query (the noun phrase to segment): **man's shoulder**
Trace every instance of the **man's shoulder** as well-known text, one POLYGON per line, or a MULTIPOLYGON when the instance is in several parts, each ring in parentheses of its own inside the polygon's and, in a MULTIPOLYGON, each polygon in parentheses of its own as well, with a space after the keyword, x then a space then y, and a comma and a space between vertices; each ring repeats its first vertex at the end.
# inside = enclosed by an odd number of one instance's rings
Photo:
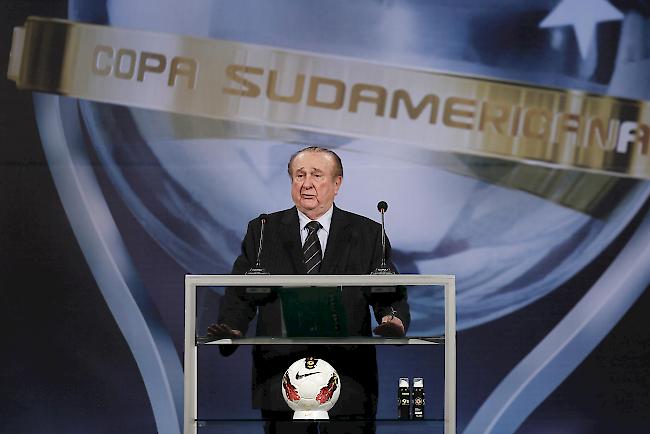
MULTIPOLYGON (((297 220, 297 213, 295 207, 292 207, 287 209, 270 213, 266 215, 267 221, 269 223, 271 223, 279 221, 283 221, 295 217, 297 220)), ((249 224, 254 223, 259 223, 260 218, 257 217, 249 221, 249 224)))
POLYGON ((297 219, 297 212, 295 207, 292 207, 287 209, 274 212, 268 215, 269 220, 271 221, 276 220, 280 220, 285 219, 289 217, 296 217, 297 219))
POLYGON ((348 222, 353 225, 357 226, 364 226, 369 228, 373 228, 380 227, 380 224, 373 220, 365 216, 348 211, 335 207, 335 213, 339 213, 340 217, 348 222))

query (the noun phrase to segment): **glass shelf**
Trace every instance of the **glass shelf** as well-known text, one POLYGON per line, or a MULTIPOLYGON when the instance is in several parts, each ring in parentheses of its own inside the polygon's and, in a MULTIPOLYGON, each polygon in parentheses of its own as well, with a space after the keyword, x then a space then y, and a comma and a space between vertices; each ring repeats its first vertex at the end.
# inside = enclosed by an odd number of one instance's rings
POLYGON ((339 345, 362 345, 366 344, 371 345, 444 345, 445 341, 444 336, 421 337, 387 338, 375 337, 358 337, 336 338, 319 337, 299 338, 267 337, 256 337, 232 339, 216 339, 204 336, 196 336, 196 345, 247 345, 270 344, 284 345, 291 344, 316 344, 339 345))
MULTIPOLYGON (((379 434, 444 434, 444 419, 439 419, 427 418, 425 419, 375 419, 376 433, 379 434)), ((264 420, 260 419, 225 419, 219 420, 207 419, 205 420, 195 420, 196 424, 197 432, 201 434, 253 434, 257 433, 262 434, 264 431, 264 420)), ((345 423, 349 420, 335 420, 323 420, 317 421, 321 426, 329 424, 342 422, 345 423)), ((354 421, 363 422, 360 418, 354 421)), ((304 423, 310 421, 301 421, 298 423, 304 423)))
MULTIPOLYGON (((233 418, 229 419, 196 419, 197 425, 202 426, 212 424, 250 422, 264 422, 266 419, 258 418, 241 418, 237 419, 233 418)), ((377 423, 397 423, 395 424, 408 423, 438 422, 440 423, 445 422, 443 418, 406 419, 389 419, 386 418, 382 419, 372 419, 377 423)), ((363 422, 368 419, 357 418, 355 419, 339 419, 317 420, 300 420, 300 422, 317 422, 321 423, 342 422, 363 422)))

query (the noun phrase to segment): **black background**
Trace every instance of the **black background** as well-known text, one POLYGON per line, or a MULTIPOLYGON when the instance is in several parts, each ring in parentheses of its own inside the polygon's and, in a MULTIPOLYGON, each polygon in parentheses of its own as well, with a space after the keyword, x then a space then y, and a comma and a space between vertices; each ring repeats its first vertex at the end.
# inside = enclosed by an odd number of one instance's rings
POLYGON ((75 238, 61 204, 43 153, 33 112, 31 92, 16 90, 14 83, 5 78, 13 27, 23 25, 28 15, 66 17, 66 2, 53 0, 33 1, 4 1, 0 2, 0 70, 3 76, 0 80, 0 320, 1 327, 0 376, 0 433, 156 433, 152 411, 138 370, 130 351, 96 285, 75 238))

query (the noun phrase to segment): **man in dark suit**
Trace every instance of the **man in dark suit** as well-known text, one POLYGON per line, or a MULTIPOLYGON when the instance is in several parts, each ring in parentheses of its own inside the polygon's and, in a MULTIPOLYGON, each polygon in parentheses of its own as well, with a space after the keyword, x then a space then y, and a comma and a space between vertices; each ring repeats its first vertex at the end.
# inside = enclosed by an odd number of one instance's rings
MULTIPOLYGON (((372 220, 337 208, 333 202, 343 180, 343 170, 340 158, 332 150, 316 147, 308 147, 294 154, 289 161, 288 169, 291 180, 291 195, 296 207, 267 215, 261 264, 272 274, 368 274, 379 266, 382 256, 381 226, 372 220)), ((262 416, 268 420, 264 429, 268 433, 316 432, 315 424, 288 423, 292 415, 282 398, 281 377, 292 362, 309 355, 326 360, 337 370, 341 381, 341 392, 338 402, 330 412, 331 421, 320 426, 320 433, 373 433, 377 396, 377 369, 375 348, 371 345, 258 345, 253 348, 253 405, 262 410, 262 416), (356 418, 362 421, 349 422, 356 418)), ((374 293, 368 288, 343 288, 341 295, 346 317, 348 336, 372 336, 372 332, 382 336, 403 336, 410 320, 405 288, 397 288, 394 292, 374 293), (368 306, 372 307, 379 326, 371 331, 371 318, 368 306)), ((240 337, 244 335, 251 320, 257 315, 256 336, 282 336, 282 313, 280 299, 274 294, 264 296, 249 294, 244 288, 228 288, 221 302, 218 323, 209 327, 208 334, 217 337, 240 337)), ((261 223, 259 218, 249 223, 242 250, 233 267, 233 274, 245 274, 256 262, 261 223)), ((390 261, 390 244, 386 243, 387 263, 394 269, 390 261)), ((233 348, 222 347, 224 354, 233 348)))

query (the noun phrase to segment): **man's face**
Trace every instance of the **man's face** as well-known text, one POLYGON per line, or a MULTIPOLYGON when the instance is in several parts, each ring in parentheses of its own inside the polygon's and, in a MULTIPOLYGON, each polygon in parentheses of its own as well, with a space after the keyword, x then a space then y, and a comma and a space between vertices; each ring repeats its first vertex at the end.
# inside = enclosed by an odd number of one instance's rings
POLYGON ((307 152, 299 153, 294 159, 291 166, 292 183, 291 192, 292 198, 297 208, 311 219, 317 219, 331 207, 342 181, 342 177, 335 175, 336 165, 334 158, 326 152, 307 152))

